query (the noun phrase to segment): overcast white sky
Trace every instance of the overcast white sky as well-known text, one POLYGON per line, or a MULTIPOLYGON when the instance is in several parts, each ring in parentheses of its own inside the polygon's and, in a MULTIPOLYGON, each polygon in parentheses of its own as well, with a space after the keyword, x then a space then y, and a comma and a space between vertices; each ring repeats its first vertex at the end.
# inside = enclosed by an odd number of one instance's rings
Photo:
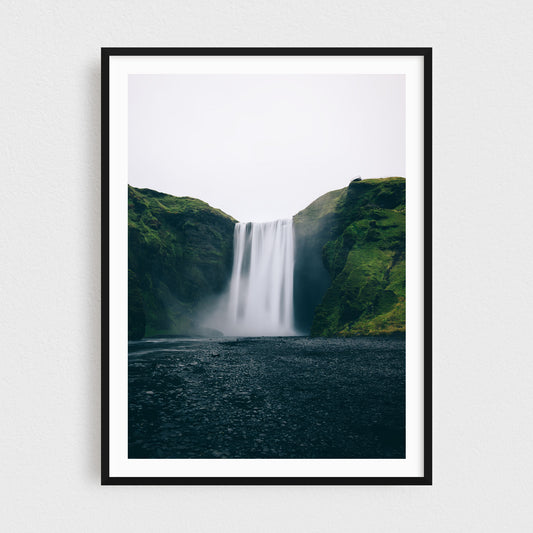
POLYGON ((291 217, 325 192, 346 186, 354 176, 370 177, 405 176, 405 85, 404 75, 129 75, 129 184, 138 187, 146 187, 178 196, 189 196, 201 199, 242 221, 265 221, 291 217))

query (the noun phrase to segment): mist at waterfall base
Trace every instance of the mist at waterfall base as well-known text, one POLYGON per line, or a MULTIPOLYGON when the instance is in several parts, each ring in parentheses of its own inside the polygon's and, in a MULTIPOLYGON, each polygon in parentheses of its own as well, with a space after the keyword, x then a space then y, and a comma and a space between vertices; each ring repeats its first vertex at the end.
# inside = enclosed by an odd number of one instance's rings
POLYGON ((251 337, 270 336, 298 336, 294 323, 294 239, 292 219, 283 219, 271 222, 255 223, 257 222, 236 223, 234 233, 234 251, 232 272, 229 287, 214 304, 212 309, 204 316, 202 321, 204 326, 220 331, 227 336, 251 337))

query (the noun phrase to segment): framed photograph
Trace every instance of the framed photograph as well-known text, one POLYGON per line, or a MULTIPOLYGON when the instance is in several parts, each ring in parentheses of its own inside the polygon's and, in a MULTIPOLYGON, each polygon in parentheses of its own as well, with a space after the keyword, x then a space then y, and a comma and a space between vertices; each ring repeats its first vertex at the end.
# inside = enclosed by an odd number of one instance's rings
POLYGON ((431 48, 103 48, 102 53, 102 484, 314 484, 431 484, 431 90, 431 48))

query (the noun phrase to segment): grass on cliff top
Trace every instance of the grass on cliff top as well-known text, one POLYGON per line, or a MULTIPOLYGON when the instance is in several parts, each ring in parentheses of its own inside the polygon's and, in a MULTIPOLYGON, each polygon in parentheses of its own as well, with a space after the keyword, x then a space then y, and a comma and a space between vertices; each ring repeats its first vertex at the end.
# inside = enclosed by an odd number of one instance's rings
POLYGON ((235 219, 221 210, 213 207, 201 200, 189 197, 177 197, 146 188, 141 189, 128 185, 128 189, 129 207, 133 207, 136 201, 144 204, 151 209, 161 210, 173 214, 209 212, 222 216, 235 223, 235 219))
MULTIPOLYGON (((185 250, 183 239, 178 237, 176 229, 173 225, 178 223, 185 229, 194 227, 199 228, 198 224, 193 221, 203 219, 212 219, 225 220, 233 224, 237 222, 232 217, 200 200, 188 197, 176 197, 149 189, 139 189, 128 185, 128 227, 133 231, 137 230, 140 238, 150 247, 164 255, 183 259, 186 254, 194 254, 199 250, 185 250), (173 224, 172 220, 177 220, 173 224)), ((215 225, 208 225, 217 240, 222 239, 215 225)), ((206 237, 206 242, 210 240, 206 237)))
MULTIPOLYGON (((392 204, 401 199, 404 195, 405 177, 388 177, 386 178, 367 179, 359 181, 352 181, 348 186, 341 189, 331 191, 321 196, 295 215, 293 219, 295 224, 312 224, 326 216, 343 211, 348 201, 353 207, 359 207, 363 205, 388 204, 387 207, 393 207, 392 204)), ((405 203, 403 199, 403 205, 394 206, 405 210, 405 203)))
POLYGON ((321 196, 304 209, 296 214, 293 218, 295 223, 302 223, 317 220, 329 214, 334 212, 339 201, 346 193, 347 187, 340 189, 331 191, 321 196))
POLYGON ((405 182, 405 177, 394 176, 392 177, 377 178, 365 179, 354 183, 363 184, 382 184, 395 182, 399 183, 401 182, 405 182))

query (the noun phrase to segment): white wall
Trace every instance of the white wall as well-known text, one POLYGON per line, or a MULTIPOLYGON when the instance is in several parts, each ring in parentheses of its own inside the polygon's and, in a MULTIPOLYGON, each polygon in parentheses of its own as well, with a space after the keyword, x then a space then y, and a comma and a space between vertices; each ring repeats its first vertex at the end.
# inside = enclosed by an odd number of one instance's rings
POLYGON ((423 532, 529 530, 531 526, 532 364, 531 334, 532 262, 530 199, 533 190, 531 28, 533 4, 526 1, 477 0, 457 2, 349 0, 299 1, 91 1, 3 1, 0 19, 1 98, 0 303, 1 530, 6 531, 269 531, 380 531, 423 532), (100 487, 99 482, 100 189, 99 48, 103 46, 434 46, 434 202, 435 206, 434 481, 433 487, 239 487, 100 487))

